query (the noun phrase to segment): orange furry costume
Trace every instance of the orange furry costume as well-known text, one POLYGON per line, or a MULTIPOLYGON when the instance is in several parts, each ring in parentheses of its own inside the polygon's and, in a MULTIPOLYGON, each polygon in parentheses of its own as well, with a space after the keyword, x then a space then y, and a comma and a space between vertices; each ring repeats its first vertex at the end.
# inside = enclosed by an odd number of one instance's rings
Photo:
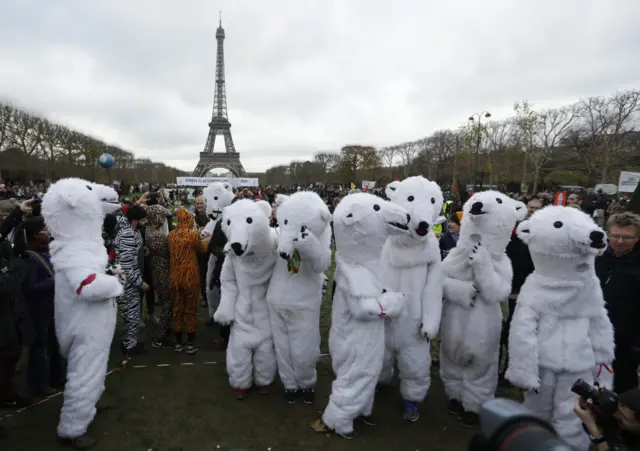
POLYGON ((173 301, 173 329, 176 334, 181 337, 183 323, 185 323, 190 342, 196 330, 197 299, 200 289, 200 277, 197 257, 199 253, 206 251, 208 243, 201 240, 199 235, 195 228, 194 215, 181 207, 176 214, 177 222, 177 228, 170 232, 168 240, 169 244, 170 264, 169 289, 170 295, 173 301))

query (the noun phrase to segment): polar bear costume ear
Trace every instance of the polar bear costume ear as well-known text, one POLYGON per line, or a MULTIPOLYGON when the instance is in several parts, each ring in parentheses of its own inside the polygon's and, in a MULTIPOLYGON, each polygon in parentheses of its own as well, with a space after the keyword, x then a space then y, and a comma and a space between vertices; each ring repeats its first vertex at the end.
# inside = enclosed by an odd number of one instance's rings
POLYGON ((272 212, 272 207, 267 201, 261 200, 255 202, 255 205, 256 204, 268 219, 271 216, 272 212))
POLYGON ((394 181, 386 185, 385 190, 385 194, 388 199, 391 199, 395 192, 396 192, 397 188, 400 184, 400 182, 398 181, 394 181))
POLYGON ((530 234, 530 225, 531 225, 529 220, 525 220, 521 222, 520 223, 516 229, 516 233, 518 237, 519 238, 526 244, 528 244, 531 235, 530 234))

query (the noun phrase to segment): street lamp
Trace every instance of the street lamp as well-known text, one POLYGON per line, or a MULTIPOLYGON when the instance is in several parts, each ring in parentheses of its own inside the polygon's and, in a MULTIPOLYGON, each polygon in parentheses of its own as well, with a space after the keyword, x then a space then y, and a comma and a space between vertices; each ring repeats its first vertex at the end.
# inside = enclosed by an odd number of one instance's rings
POLYGON ((475 113, 469 117, 469 121, 474 122, 477 120, 478 126, 477 125, 476 147, 475 162, 474 185, 474 192, 477 192, 478 182, 478 174, 479 156, 479 152, 481 143, 482 123, 481 125, 482 118, 490 118, 491 114, 486 111, 481 112, 483 113, 475 113))

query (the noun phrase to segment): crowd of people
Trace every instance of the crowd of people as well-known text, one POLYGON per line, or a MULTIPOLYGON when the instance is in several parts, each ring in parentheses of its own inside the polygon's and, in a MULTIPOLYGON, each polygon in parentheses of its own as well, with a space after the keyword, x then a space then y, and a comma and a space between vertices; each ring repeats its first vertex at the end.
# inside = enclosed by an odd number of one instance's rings
MULTIPOLYGON (((475 193, 446 192, 419 176, 366 192, 340 189, 237 189, 220 182, 196 192, 192 204, 186 192, 153 190, 102 215, 101 238, 112 274, 123 283, 116 304, 122 319, 120 347, 126 360, 148 351, 138 339, 138 328, 145 327, 143 306, 155 331, 151 346, 193 355, 199 351, 196 339, 198 299, 209 312, 208 326, 218 329, 217 348, 226 349, 229 378, 237 399, 245 399, 252 384, 268 392, 277 373, 285 388, 285 402, 314 403, 315 369, 320 347, 319 314, 333 248, 336 256, 330 349, 336 379, 327 408, 313 426, 316 431, 333 431, 345 438, 354 438, 353 421, 376 425, 371 413, 375 392, 390 384, 397 364, 405 420, 415 422, 430 386, 431 341, 441 340, 438 364, 449 400, 448 410, 468 428, 477 425, 480 404, 494 396, 496 384, 513 384, 526 391, 525 401, 534 408, 546 386, 558 389, 558 382, 541 376, 535 387, 523 382, 521 352, 524 308, 534 272, 541 273, 541 256, 552 251, 535 247, 534 221, 559 203, 553 192, 528 197, 491 191, 475 193), (498 303, 508 301, 508 315, 503 322, 498 303), (471 331, 467 337, 457 333, 462 320, 471 331)), ((0 408, 19 408, 69 387, 67 344, 60 345, 60 329, 56 335, 56 266, 50 256, 51 228, 40 199, 44 193, 22 191, 0 201, 0 408), (15 369, 24 345, 28 345, 27 386, 31 396, 20 396, 14 388, 15 369)), ((612 367, 612 388, 621 395, 617 420, 630 433, 640 433, 640 396, 637 371, 640 360, 640 306, 636 299, 640 286, 640 216, 624 211, 628 199, 590 191, 567 194, 566 206, 580 215, 562 209, 552 228, 569 225, 567 253, 590 261, 607 312, 596 337, 590 336, 575 349, 593 348, 593 368, 612 367), (588 228, 593 252, 580 251, 577 236, 588 228), (611 355, 607 357, 606 334, 611 333, 611 355)), ((575 399, 565 388, 564 399, 537 412, 553 424, 561 435, 578 449, 590 438, 600 446, 602 432, 588 407, 576 400, 575 413, 560 410, 575 399), (581 420, 587 432, 573 429, 581 420)), ((85 431, 96 409, 77 431, 59 437, 76 449, 87 449, 96 443, 85 431)), ((560 278, 581 282, 584 274, 553 268, 560 278)), ((573 364, 550 372, 588 376, 573 364)), ((84 279, 77 291, 93 283, 84 279)), ((548 230, 541 241, 551 240, 548 230)), ((584 332, 568 328, 570 334, 584 332)), ((558 285, 551 293, 565 289, 558 285)))

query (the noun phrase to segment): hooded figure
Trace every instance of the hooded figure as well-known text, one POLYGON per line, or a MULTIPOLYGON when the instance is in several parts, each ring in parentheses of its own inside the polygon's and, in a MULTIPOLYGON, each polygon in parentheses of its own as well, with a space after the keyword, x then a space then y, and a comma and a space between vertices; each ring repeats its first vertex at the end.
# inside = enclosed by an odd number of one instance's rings
POLYGON ((155 347, 164 347, 168 346, 168 339, 167 335, 169 331, 172 317, 172 307, 171 298, 169 294, 169 280, 170 276, 168 234, 169 234, 168 223, 167 217, 170 216, 170 212, 164 207, 158 204, 147 207, 147 218, 148 222, 145 231, 145 241, 149 251, 149 260, 151 268, 152 280, 153 286, 163 307, 162 315, 158 327, 155 338, 151 344, 155 347))
POLYGON ((320 309, 322 301, 324 274, 331 262, 331 235, 330 222, 331 216, 325 203, 315 192, 301 191, 282 201, 276 210, 279 219, 278 244, 278 253, 281 258, 277 259, 267 294, 273 337, 278 363, 278 371, 285 390, 285 398, 287 402, 294 403, 299 394, 305 403, 312 403, 314 399, 314 389, 316 382, 316 364, 320 354, 320 309))
POLYGON ((440 332, 441 339, 440 354, 440 374, 449 400, 448 411, 461 419, 463 426, 472 427, 478 423, 478 412, 482 403, 493 398, 498 383, 499 351, 502 322, 502 312, 499 304, 507 299, 510 293, 513 273, 511 263, 505 251, 517 221, 524 219, 527 211, 524 203, 516 201, 497 191, 485 191, 472 195, 464 205, 458 244, 442 262, 444 301, 440 332))
POLYGON ((332 385, 329 402, 321 418, 312 424, 313 429, 319 432, 334 431, 342 437, 349 439, 354 437, 353 422, 358 416, 369 425, 375 425, 372 414, 376 383, 382 368, 385 346, 385 321, 399 316, 404 306, 404 294, 387 291, 383 285, 380 261, 380 253, 388 236, 408 233, 410 217, 403 208, 368 193, 355 193, 347 196, 338 204, 333 216, 336 244, 336 268, 334 277, 336 288, 333 298, 329 346, 333 368, 336 378, 332 385))
POLYGON ((195 342, 195 338, 197 315, 197 301, 200 290, 200 277, 198 263, 198 254, 206 250, 208 242, 201 240, 200 236, 195 228, 194 214, 181 207, 176 213, 177 227, 169 233, 168 243, 170 259, 169 292, 173 305, 173 328, 176 340, 175 351, 179 352, 183 350, 183 337, 182 330, 185 323, 187 331, 187 344, 184 349, 187 354, 195 354, 199 350, 195 342))
MULTIPOLYGON (((203 233, 214 239, 216 225, 220 220, 222 211, 226 206, 230 205, 234 197, 231 185, 227 182, 214 182, 208 186, 203 190, 206 206, 206 213, 210 220, 205 227, 203 233)), ((206 280, 206 290, 208 310, 211 321, 220 301, 219 274, 215 274, 218 266, 218 258, 213 253, 209 253, 206 280)), ((218 268, 221 269, 221 264, 218 268)))
POLYGON ((430 383, 431 351, 430 341, 434 339, 438 332, 442 310, 442 279, 439 243, 430 227, 445 220, 440 215, 443 202, 443 195, 438 185, 420 175, 387 185, 386 194, 390 201, 405 208, 410 214, 409 234, 388 237, 382 251, 381 262, 384 285, 388 290, 405 293, 407 305, 400 317, 386 323, 386 348, 384 364, 379 383, 385 385, 390 384, 393 376, 393 363, 397 361, 400 380, 400 389, 404 402, 404 419, 413 422, 419 419, 418 405, 425 399, 430 383))
POLYGON ((573 409, 575 396, 570 389, 579 378, 590 384, 594 384, 594 373, 608 377, 614 355, 613 328, 608 316, 599 280, 595 272, 595 258, 606 250, 606 235, 586 213, 569 207, 551 206, 534 213, 530 219, 522 222, 517 229, 518 237, 528 245, 535 269, 521 288, 509 335, 509 365, 505 377, 516 386, 525 390, 524 404, 542 419, 552 423, 560 437, 577 450, 588 450, 589 439, 573 409))
POLYGON ((49 188, 43 199, 42 210, 46 225, 54 240, 50 244, 51 261, 55 271, 55 325, 61 353, 67 360, 67 380, 64 391, 64 398, 57 433, 61 441, 80 449, 85 449, 95 444, 95 439, 86 435, 87 428, 95 416, 95 406, 103 392, 111 343, 114 335, 117 313, 115 298, 123 293, 123 287, 116 276, 105 274, 109 259, 103 242, 101 228, 105 214, 110 213, 119 208, 118 195, 113 189, 76 178, 69 178, 58 181, 49 188))
POLYGON ((271 206, 265 201, 252 201, 244 198, 223 209, 223 230, 228 239, 225 249, 227 253, 221 272, 221 302, 214 315, 214 321, 224 325, 232 325, 226 353, 226 367, 229 377, 230 384, 235 391, 237 399, 243 400, 254 383, 266 394, 273 381, 276 371, 276 359, 266 298, 267 289, 276 259, 276 243, 272 234, 268 219, 271 213, 271 206))

